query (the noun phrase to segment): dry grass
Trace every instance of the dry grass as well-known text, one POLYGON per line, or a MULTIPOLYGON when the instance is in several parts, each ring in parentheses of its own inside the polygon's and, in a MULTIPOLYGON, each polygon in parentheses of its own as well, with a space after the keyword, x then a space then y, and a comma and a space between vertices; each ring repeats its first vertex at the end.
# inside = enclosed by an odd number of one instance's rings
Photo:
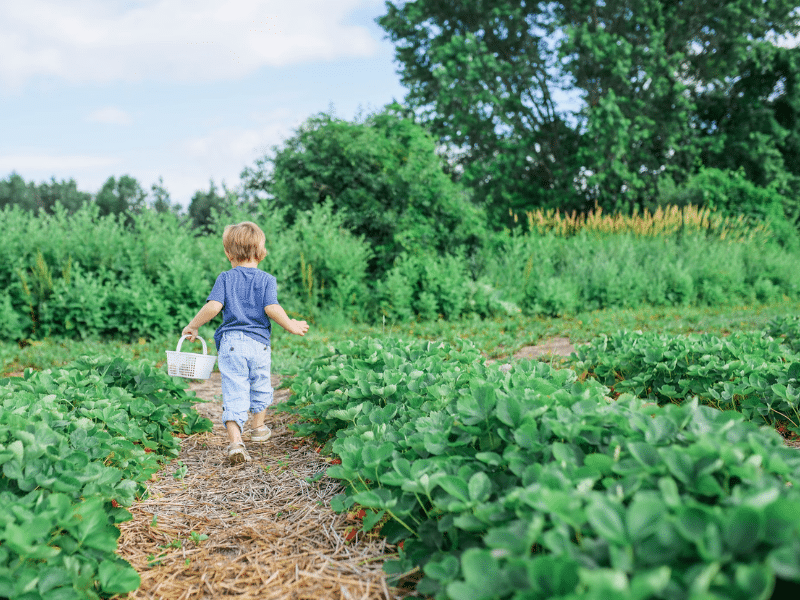
POLYGON ((764 225, 751 226, 742 215, 736 218, 723 217, 707 209, 701 209, 692 205, 683 207, 673 206, 660 207, 652 214, 646 209, 643 214, 625 215, 621 214, 607 215, 602 214, 602 207, 596 206, 594 210, 587 213, 565 213, 552 209, 538 209, 526 213, 529 230, 541 234, 552 232, 560 236, 570 236, 582 231, 609 234, 631 233, 636 235, 652 237, 673 235, 681 231, 692 232, 707 232, 720 238, 738 242, 752 239, 758 236, 768 234, 764 225))
MULTIPOLYGON (((223 454, 227 443, 219 418, 221 414, 219 376, 216 372, 208 382, 192 386, 201 398, 216 400, 210 404, 198 404, 197 408, 216 424, 213 432, 184 438, 180 455, 149 487, 149 497, 131 508, 133 520, 120 525, 119 555, 128 560, 141 575, 142 586, 127 596, 132 599, 209 599, 230 596, 268 600, 335 599, 349 600, 402 598, 404 592, 388 587, 381 564, 395 549, 375 534, 358 533, 350 543, 345 539, 347 532, 360 524, 330 510, 329 499, 342 490, 338 483, 323 476, 317 483, 305 481, 328 466, 310 445, 294 437, 287 427, 291 417, 268 411, 267 423, 273 430, 273 437, 264 444, 247 443, 253 462, 231 467, 223 454), (187 468, 181 479, 181 465, 187 468)), ((276 402, 286 397, 287 391, 276 391, 276 402)))

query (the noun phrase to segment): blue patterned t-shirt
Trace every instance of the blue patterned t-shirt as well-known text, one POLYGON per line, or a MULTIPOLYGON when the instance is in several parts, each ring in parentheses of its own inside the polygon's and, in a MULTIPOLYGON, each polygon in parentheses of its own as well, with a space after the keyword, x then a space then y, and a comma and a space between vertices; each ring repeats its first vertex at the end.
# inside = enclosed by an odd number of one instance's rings
POLYGON ((216 330, 214 337, 218 352, 222 335, 225 331, 240 331, 249 337, 270 346, 271 322, 264 310, 266 306, 277 304, 277 284, 274 276, 256 268, 238 266, 228 271, 222 272, 218 277, 207 299, 217 301, 223 304, 222 314, 224 323, 216 330))

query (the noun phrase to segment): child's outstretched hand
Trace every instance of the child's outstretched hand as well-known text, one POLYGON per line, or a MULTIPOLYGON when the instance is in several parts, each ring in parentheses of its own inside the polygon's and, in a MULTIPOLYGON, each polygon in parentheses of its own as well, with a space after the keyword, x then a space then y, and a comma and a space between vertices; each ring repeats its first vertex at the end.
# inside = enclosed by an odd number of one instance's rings
POLYGON ((289 330, 292 334, 303 336, 305 335, 309 328, 309 326, 305 320, 299 321, 293 318, 290 323, 291 327, 289 330))
POLYGON ((182 332, 182 336, 189 336, 189 341, 195 341, 198 336, 198 328, 193 328, 187 325, 182 332))

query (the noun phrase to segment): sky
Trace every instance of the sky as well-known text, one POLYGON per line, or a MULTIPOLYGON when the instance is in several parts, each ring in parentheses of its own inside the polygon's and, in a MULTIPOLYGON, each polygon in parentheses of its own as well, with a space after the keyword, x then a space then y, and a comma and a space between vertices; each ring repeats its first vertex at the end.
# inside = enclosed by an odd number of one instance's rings
POLYGON ((0 180, 15 172, 28 181, 75 180, 79 189, 95 194, 109 177, 134 176, 146 191, 161 178, 173 201, 187 207, 194 192, 209 189, 210 181, 233 189, 240 184, 239 173, 285 140, 311 115, 324 111, 345 119, 372 112, 405 96, 394 61, 394 47, 374 20, 385 12, 384 0, 97 0, 28 0, 0 3, 0 180))

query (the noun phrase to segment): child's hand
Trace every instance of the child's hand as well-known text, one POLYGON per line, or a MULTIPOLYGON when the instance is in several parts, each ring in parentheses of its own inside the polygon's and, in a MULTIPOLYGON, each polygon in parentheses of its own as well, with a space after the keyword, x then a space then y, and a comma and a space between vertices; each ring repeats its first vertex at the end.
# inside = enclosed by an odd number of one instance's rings
POLYGON ((308 330, 309 326, 306 321, 299 321, 292 318, 290 333, 297 335, 304 336, 308 330))
POLYGON ((198 328, 193 328, 187 325, 182 332, 182 336, 189 336, 189 341, 195 341, 198 336, 198 328))

